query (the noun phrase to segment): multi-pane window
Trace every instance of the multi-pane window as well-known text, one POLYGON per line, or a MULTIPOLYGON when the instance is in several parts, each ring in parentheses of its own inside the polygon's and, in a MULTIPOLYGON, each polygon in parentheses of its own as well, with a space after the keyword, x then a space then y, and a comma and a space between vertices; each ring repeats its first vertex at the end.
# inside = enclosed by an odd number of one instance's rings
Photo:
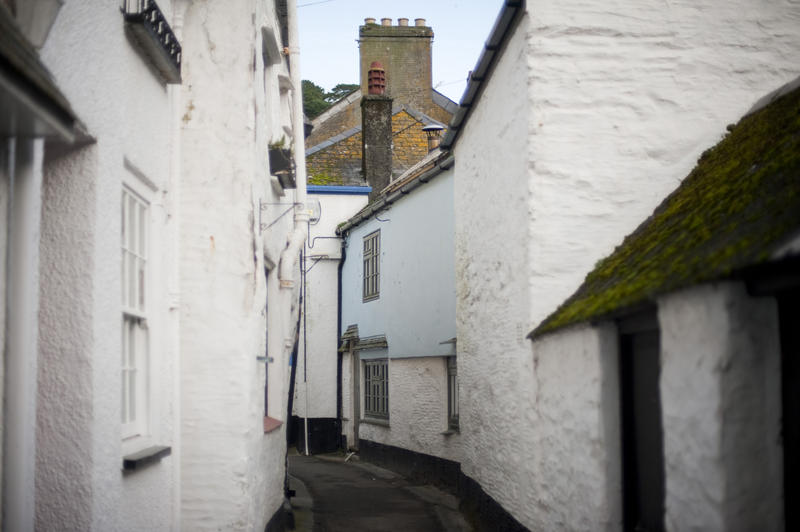
POLYGON ((363 242, 363 300, 367 301, 379 298, 380 286, 380 229, 364 237, 363 242))
POLYGON ((455 356, 447 357, 447 380, 448 402, 448 428, 452 430, 458 430, 459 426, 459 393, 457 367, 457 360, 455 356))
POLYGON ((366 416, 380 418, 388 419, 389 415, 388 364, 387 358, 378 360, 368 360, 364 362, 364 412, 366 416))
POLYGON ((122 195, 121 247, 122 251, 122 334, 121 387, 121 416, 123 437, 130 437, 141 433, 144 424, 146 403, 145 399, 148 350, 147 309, 147 290, 148 286, 147 263, 149 205, 143 198, 127 188, 123 188, 122 195))

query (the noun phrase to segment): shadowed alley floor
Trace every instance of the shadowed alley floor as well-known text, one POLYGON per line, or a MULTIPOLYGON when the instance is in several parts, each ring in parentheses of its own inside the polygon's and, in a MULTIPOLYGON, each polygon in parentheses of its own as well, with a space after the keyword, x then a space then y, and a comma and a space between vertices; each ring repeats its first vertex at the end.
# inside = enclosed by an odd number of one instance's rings
POLYGON ((298 492, 292 501, 297 530, 312 530, 316 532, 361 531, 389 532, 394 531, 467 531, 472 530, 458 511, 458 499, 431 486, 414 485, 395 473, 363 462, 352 461, 344 462, 344 457, 339 455, 301 456, 295 454, 289 456, 290 485, 298 492))

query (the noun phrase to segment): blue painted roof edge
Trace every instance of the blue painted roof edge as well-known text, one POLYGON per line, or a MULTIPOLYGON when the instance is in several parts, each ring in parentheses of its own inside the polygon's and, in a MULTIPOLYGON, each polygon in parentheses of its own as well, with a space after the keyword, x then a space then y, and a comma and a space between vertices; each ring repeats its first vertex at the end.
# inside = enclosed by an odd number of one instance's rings
POLYGON ((307 185, 307 193, 327 194, 350 195, 367 195, 372 191, 372 187, 366 186, 346 186, 312 185, 307 185))

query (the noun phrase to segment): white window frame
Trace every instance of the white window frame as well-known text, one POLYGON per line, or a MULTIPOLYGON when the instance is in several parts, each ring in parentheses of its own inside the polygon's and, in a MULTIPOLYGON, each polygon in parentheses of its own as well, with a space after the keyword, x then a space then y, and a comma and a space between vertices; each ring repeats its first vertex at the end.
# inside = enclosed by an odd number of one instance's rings
POLYGON ((374 300, 380 298, 380 270, 381 234, 380 230, 376 230, 363 237, 363 253, 362 288, 363 302, 374 300))
POLYGON ((379 359, 368 359, 363 361, 363 381, 364 385, 363 390, 363 399, 364 405, 363 412, 365 418, 379 419, 388 421, 389 417, 389 366, 387 357, 379 359))
POLYGON ((149 427, 149 414, 151 333, 148 322, 153 311, 152 298, 152 268, 151 253, 152 203, 147 190, 131 180, 123 183, 121 194, 121 314, 121 361, 120 372, 121 436, 124 441, 146 435, 149 427))

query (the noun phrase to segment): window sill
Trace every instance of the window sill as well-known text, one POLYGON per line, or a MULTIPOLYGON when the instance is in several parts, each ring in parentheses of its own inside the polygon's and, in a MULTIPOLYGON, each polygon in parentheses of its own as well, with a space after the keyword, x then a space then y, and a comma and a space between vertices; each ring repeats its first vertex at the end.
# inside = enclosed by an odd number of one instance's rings
POLYGON ((360 423, 376 425, 380 426, 389 427, 390 425, 389 420, 387 419, 375 418, 371 418, 368 417, 360 419, 360 423))
POLYGON ((123 456, 123 471, 128 472, 137 471, 160 461, 171 454, 171 447, 167 446, 152 446, 137 452, 123 456))
POLYGON ((282 426, 283 422, 274 418, 268 416, 263 417, 263 428, 264 434, 270 433, 276 430, 282 426))
POLYGON ((449 436, 457 434, 461 434, 460 433, 459 429, 448 429, 440 433, 441 435, 445 436, 449 436))

